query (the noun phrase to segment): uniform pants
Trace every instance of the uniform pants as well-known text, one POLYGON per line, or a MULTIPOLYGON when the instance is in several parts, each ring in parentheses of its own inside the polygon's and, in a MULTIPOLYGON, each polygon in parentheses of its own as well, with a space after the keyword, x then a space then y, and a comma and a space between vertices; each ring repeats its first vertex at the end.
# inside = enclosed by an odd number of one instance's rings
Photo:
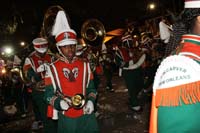
POLYGON ((96 118, 94 113, 93 113, 89 115, 84 115, 80 117, 76 118, 70 118, 65 116, 61 113, 59 113, 58 126, 58 133, 99 133, 99 130, 96 118))
POLYGON ((47 133, 56 133, 57 129, 57 121, 47 118, 47 105, 44 100, 44 92, 42 91, 33 90, 32 95, 33 109, 35 116, 35 120, 38 121, 42 121, 44 126, 44 132, 47 133))
POLYGON ((137 97, 139 92, 143 89, 144 85, 144 81, 142 68, 136 68, 138 69, 128 70, 123 70, 122 75, 125 81, 126 87, 127 87, 130 99, 130 103, 131 107, 134 107, 139 105, 139 102, 137 97))

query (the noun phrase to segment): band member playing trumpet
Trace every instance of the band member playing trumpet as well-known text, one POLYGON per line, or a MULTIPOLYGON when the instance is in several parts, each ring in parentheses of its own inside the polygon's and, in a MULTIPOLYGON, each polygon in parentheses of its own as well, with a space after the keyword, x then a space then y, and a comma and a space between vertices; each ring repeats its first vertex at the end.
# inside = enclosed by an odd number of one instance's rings
MULTIPOLYGON (((97 122, 95 117, 94 110, 94 101, 95 103, 97 93, 93 82, 93 76, 90 69, 89 63, 75 56, 76 50, 76 45, 77 43, 76 34, 74 30, 70 28, 66 15, 64 11, 59 11, 56 16, 55 23, 52 30, 52 35, 55 36, 56 42, 56 46, 61 56, 58 60, 54 62, 48 67, 48 71, 45 76, 45 83, 46 87, 45 92, 45 99, 54 109, 58 110, 58 133, 83 133, 81 132, 88 133, 98 133, 99 131, 97 122), (78 105, 78 108, 75 107, 79 101, 84 105, 78 105), (85 102, 81 101, 81 100, 85 100, 85 102)), ((53 109, 53 112, 49 112, 49 115, 52 115, 52 118, 55 118, 55 112, 53 109)))

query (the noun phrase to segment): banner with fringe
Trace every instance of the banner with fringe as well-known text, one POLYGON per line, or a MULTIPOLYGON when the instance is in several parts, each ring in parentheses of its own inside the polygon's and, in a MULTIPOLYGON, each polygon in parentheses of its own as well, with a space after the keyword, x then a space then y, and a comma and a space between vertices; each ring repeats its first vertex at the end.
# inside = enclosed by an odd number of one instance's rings
POLYGON ((200 66, 197 62, 190 58, 185 56, 179 55, 172 55, 163 60, 156 73, 156 75, 154 79, 153 92, 155 97, 155 101, 156 107, 161 106, 180 106, 183 101, 186 104, 190 104, 198 102, 200 102, 200 66))

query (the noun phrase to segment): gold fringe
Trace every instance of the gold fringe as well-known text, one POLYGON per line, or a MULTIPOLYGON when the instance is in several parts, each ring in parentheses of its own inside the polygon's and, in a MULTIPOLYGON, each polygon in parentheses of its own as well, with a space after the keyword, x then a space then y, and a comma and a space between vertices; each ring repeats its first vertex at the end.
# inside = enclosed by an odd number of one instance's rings
POLYGON ((156 107, 161 106, 179 106, 182 104, 180 103, 188 104, 192 104, 198 102, 200 102, 200 81, 196 81, 198 82, 194 82, 187 84, 181 85, 174 87, 172 87, 164 89, 160 89, 156 90, 156 107))

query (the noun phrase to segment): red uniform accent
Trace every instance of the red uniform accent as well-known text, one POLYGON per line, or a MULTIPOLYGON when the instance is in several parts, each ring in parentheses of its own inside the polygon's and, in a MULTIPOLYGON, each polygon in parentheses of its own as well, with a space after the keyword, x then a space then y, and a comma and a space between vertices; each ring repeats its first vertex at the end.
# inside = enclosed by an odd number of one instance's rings
POLYGON ((32 88, 29 87, 28 89, 27 87, 28 93, 32 93, 32 88))
POLYGON ((63 32, 63 33, 57 36, 56 39, 57 42, 61 41, 65 39, 76 39, 76 34, 72 32, 63 32))
POLYGON ((48 47, 48 44, 35 44, 34 47, 37 48, 44 48, 48 47))
POLYGON ((97 66, 96 67, 96 71, 97 75, 103 75, 103 69, 101 65, 97 66))
POLYGON ((129 62, 130 60, 129 52, 127 48, 121 47, 123 48, 119 48, 121 52, 122 56, 124 60, 124 62, 129 62))
POLYGON ((53 106, 49 105, 48 104, 47 111, 47 117, 48 117, 52 118, 53 114, 53 106))
MULTIPOLYGON (((52 59, 52 58, 49 54, 45 54, 45 56, 43 57, 38 56, 35 51, 29 58, 30 58, 33 66, 36 71, 38 67, 42 64, 46 62, 47 63, 51 63, 52 59)), ((44 74, 41 75, 43 76, 42 79, 44 76, 44 74)), ((40 74, 42 73, 37 73, 40 74)))
MULTIPOLYGON (((63 94, 71 97, 78 93, 85 95, 85 90, 82 89, 85 88, 86 88, 87 79, 88 75, 84 77, 84 62, 79 60, 75 60, 73 64, 69 64, 61 61, 57 62, 54 63, 55 67, 57 71, 57 75, 59 76, 59 81, 61 88, 60 88, 63 94), (71 71, 71 75, 75 78, 72 80, 70 80, 70 73, 71 71), (85 83, 83 83, 83 79, 85 78, 85 83), (69 70, 69 71, 65 71, 65 70, 69 70), (76 70, 78 71, 73 71, 76 70)), ((72 108, 71 108, 66 111, 65 112, 64 114, 69 117, 73 118, 78 117, 83 115, 83 109, 79 109, 79 110, 72 108)), ((86 74, 88 74, 88 71, 86 71, 86 74)), ((86 67, 87 69, 87 64, 86 67)))

